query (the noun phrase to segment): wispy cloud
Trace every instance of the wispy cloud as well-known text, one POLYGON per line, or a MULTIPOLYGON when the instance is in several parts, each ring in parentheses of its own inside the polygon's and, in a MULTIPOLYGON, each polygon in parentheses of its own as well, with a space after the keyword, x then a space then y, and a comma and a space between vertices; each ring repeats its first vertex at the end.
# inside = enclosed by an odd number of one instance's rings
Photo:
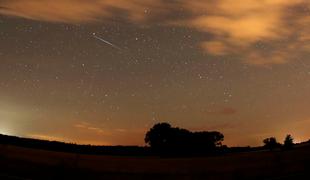
POLYGON ((209 114, 220 115, 232 115, 237 113, 237 110, 235 108, 229 107, 226 107, 222 108, 212 109, 205 111, 209 114))
POLYGON ((76 124, 74 124, 74 127, 79 129, 84 130, 98 134, 103 135, 108 135, 111 133, 109 132, 104 130, 103 128, 97 127, 89 123, 85 122, 80 122, 76 124))
POLYGON ((120 13, 122 13, 131 20, 136 21, 142 21, 145 17, 150 16, 149 11, 156 9, 156 12, 163 11, 160 9, 164 7, 162 1, 154 0, 146 0, 142 1, 138 0, 39 0, 5 0, 0 2, 0 13, 6 15, 16 16, 36 20, 57 22, 74 23, 87 23, 102 20, 102 18, 108 18, 114 16, 116 16, 120 13))
POLYGON ((27 134, 29 135, 25 135, 31 138, 39 139, 43 140, 58 141, 65 142, 69 142, 69 140, 62 137, 58 137, 44 134, 27 134))
POLYGON ((43 140, 56 141, 68 143, 86 144, 99 145, 111 145, 111 143, 104 141, 95 141, 90 139, 72 138, 65 138, 57 136, 50 135, 46 134, 29 134, 25 136, 27 137, 37 139, 43 140))

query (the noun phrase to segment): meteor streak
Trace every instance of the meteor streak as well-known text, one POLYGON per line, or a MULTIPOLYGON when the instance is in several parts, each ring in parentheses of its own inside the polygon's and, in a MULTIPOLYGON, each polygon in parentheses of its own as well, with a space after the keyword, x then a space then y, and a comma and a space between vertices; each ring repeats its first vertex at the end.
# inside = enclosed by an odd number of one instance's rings
POLYGON ((101 38, 96 35, 96 33, 93 33, 93 37, 111 46, 116 49, 120 50, 122 49, 117 46, 108 41, 101 38))

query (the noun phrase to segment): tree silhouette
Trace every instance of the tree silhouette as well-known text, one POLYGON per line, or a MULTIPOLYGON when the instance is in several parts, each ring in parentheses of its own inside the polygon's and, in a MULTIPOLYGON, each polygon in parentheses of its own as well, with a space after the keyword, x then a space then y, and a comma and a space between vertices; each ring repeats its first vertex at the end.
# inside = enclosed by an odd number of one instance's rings
POLYGON ((274 137, 269 137, 271 138, 267 138, 263 140, 264 145, 265 143, 264 147, 269 149, 272 150, 281 146, 281 144, 277 142, 276 138, 274 137))
POLYGON ((157 123, 159 124, 155 124, 146 134, 145 138, 145 142, 151 146, 152 148, 157 149, 167 147, 171 138, 172 132, 172 128, 170 124, 166 123, 157 123))
POLYGON ((211 152, 216 150, 216 148, 221 147, 221 143, 224 139, 224 135, 219 132, 215 131, 211 132, 204 131, 200 132, 192 132, 188 130, 175 127, 171 127, 171 125, 167 123, 158 123, 153 126, 146 134, 145 139, 145 143, 152 147, 151 148, 157 152, 162 153, 200 153, 211 152))
POLYGON ((293 141, 293 137, 289 134, 285 137, 284 144, 284 148, 287 149, 291 149, 292 148, 294 144, 293 141))
POLYGON ((192 135, 193 136, 192 138, 193 146, 197 148, 201 148, 207 150, 214 149, 217 147, 222 145, 221 143, 224 139, 224 138, 223 134, 220 133, 215 131, 211 132, 203 131, 201 132, 193 132, 192 135))

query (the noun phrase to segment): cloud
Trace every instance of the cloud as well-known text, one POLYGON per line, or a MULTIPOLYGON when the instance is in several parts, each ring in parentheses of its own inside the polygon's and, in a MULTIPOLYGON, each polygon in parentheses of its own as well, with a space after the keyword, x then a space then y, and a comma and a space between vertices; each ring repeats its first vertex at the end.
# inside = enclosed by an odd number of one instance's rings
POLYGON ((226 53, 230 51, 229 47, 225 46, 227 45, 220 41, 205 41, 201 43, 201 48, 214 55, 223 55, 228 54, 226 53))
POLYGON ((94 21, 97 16, 104 16, 107 14, 99 7, 97 2, 90 3, 86 1, 82 1, 78 0, 77 1, 69 0, 56 0, 52 1, 48 0, 43 0, 39 1, 35 0, 13 0, 11 1, 5 1, 0 3, 1 8, 0 13, 2 14, 21 17, 29 19, 46 21, 59 22, 74 22, 72 23, 79 22, 94 21))
POLYGON ((96 141, 89 139, 73 138, 69 138, 57 137, 52 135, 42 134, 27 134, 26 137, 37 139, 44 140, 52 141, 56 141, 68 143, 75 143, 82 144, 103 145, 111 145, 111 143, 104 141, 96 141))
POLYGON ((235 108, 229 107, 225 107, 221 108, 211 109, 207 111, 208 114, 221 115, 232 115, 237 113, 237 110, 235 108))
POLYGON ((38 139, 45 140, 54 141, 69 142, 70 142, 69 140, 62 137, 58 137, 49 135, 41 134, 27 134, 29 135, 25 135, 28 137, 38 139))
POLYGON ((310 1, 306 0, 194 0, 190 1, 186 0, 165 1, 163 0, 53 0, 4 0, 0 2, 0 14, 25 18, 42 21, 69 23, 93 23, 100 22, 113 17, 119 17, 135 23, 151 23, 155 19, 159 19, 161 24, 165 24, 168 26, 181 26, 193 29, 209 35, 207 39, 201 39, 200 46, 202 50, 208 54, 218 56, 228 56, 235 55, 240 57, 245 63, 262 66, 276 64, 283 64, 288 63, 297 57, 309 52, 310 48, 310 24, 309 11, 306 9, 310 7, 310 1), (261 44, 268 46, 263 48, 261 44))
POLYGON ((89 123, 85 122, 80 122, 76 124, 74 124, 74 127, 79 129, 84 130, 95 133, 101 135, 108 135, 112 133, 109 132, 104 130, 104 129, 97 127, 94 126, 89 123))
POLYGON ((145 19, 145 17, 150 16, 149 11, 150 9, 154 9, 158 12, 162 11, 163 7, 161 1, 157 0, 145 0, 143 1, 137 0, 70 0, 5 0, 0 2, 0 13, 5 15, 21 17, 29 19, 44 21, 58 22, 73 23, 87 23, 94 22, 117 15, 117 13, 124 13, 126 17, 131 20, 136 21, 141 21, 145 19))
POLYGON ((190 130, 195 131, 207 131, 222 130, 220 131, 224 130, 227 130, 236 129, 237 126, 241 127, 240 126, 240 124, 236 125, 235 123, 231 122, 214 122, 213 124, 209 124, 205 126, 193 127, 189 128, 190 130))
POLYGON ((305 46, 310 40, 308 35, 310 32, 308 24, 309 20, 309 16, 307 12, 303 12, 302 7, 310 7, 310 2, 305 0, 298 0, 294 1, 288 0, 250 0, 246 1, 242 0, 224 0, 218 1, 212 0, 208 1, 202 0, 184 2, 183 7, 192 12, 193 16, 185 20, 180 20, 179 25, 190 27, 212 35, 210 39, 203 41, 201 46, 203 50, 212 55, 236 55, 241 56, 245 63, 256 65, 282 64, 287 63, 299 55, 309 50, 309 46, 305 46), (260 46, 255 46, 259 43, 268 45, 270 49, 260 46), (279 45, 281 43, 286 45, 279 45))

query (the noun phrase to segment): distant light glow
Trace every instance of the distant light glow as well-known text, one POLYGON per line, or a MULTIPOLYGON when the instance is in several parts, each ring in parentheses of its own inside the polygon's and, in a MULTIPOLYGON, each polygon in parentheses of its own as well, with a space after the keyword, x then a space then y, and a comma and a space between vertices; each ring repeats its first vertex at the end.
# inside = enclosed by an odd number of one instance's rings
POLYGON ((14 133, 9 129, 4 128, 0 127, 0 134, 7 135, 13 135, 14 133))

